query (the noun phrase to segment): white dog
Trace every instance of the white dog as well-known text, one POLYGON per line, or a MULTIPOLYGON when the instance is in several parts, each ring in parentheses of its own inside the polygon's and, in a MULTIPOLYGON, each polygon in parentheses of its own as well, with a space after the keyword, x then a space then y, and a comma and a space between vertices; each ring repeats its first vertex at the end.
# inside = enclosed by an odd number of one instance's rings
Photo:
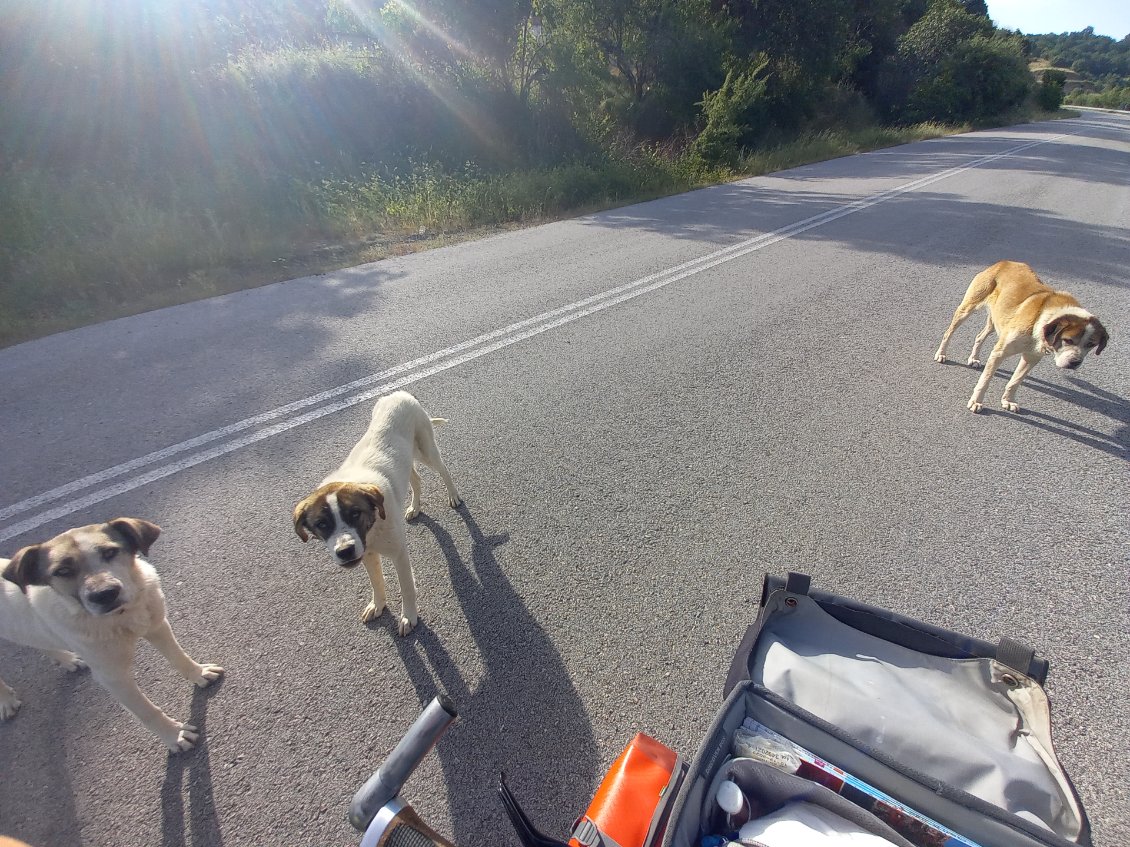
POLYGON ((402 596, 402 613, 397 630, 403 637, 417 624, 416 591, 414 576, 407 552, 406 521, 419 515, 421 481, 413 462, 418 460, 437 472, 445 482, 451 508, 458 507, 462 501, 436 445, 433 427, 447 421, 430 417, 416 398, 408 392, 400 391, 378 399, 374 407, 370 426, 341 466, 295 507, 293 518, 296 534, 305 543, 311 534, 322 541, 334 561, 348 569, 363 561, 371 581, 372 599, 360 616, 365 623, 381 615, 387 605, 381 557, 391 558, 395 567, 402 596), (406 512, 400 511, 411 489, 411 503, 406 512), (386 499, 392 515, 385 513, 386 499))
MULTIPOLYGON (((141 692, 134 677, 133 663, 137 641, 142 638, 152 643, 182 677, 202 688, 222 676, 223 667, 195 662, 179 645, 166 618, 165 601, 156 572, 143 557, 161 532, 158 526, 137 518, 117 518, 111 522, 71 529, 44 543, 20 549, 11 560, 0 559, 0 638, 43 650, 69 672, 88 666, 97 681, 174 752, 192 749, 198 737, 196 727, 171 719, 141 692)), ((12 718, 21 704, 14 691, 0 680, 0 719, 12 718)))

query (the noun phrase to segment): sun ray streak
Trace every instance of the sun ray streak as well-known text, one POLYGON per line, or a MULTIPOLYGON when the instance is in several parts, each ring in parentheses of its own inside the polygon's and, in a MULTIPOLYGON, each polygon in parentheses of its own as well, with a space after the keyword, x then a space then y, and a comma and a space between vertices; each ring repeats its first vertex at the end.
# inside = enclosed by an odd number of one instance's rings
POLYGON ((484 119, 485 112, 477 109, 459 89, 451 77, 444 79, 434 72, 427 72, 429 64, 418 45, 385 21, 385 15, 394 15, 399 12, 454 54, 467 60, 474 60, 472 50, 404 0, 392 0, 383 7, 381 13, 375 14, 356 0, 346 0, 346 5, 358 21, 381 47, 388 59, 400 62, 420 84, 488 149, 499 150, 504 146, 497 129, 484 119))

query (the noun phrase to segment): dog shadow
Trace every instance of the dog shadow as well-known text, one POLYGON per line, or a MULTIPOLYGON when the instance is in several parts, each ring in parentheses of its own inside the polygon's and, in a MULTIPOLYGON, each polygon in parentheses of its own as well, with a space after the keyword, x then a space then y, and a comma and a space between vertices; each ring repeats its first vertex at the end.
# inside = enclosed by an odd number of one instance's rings
POLYGON ((1121 426, 1115 436, 1082 426, 1078 424, 1021 406, 1019 413, 1008 412, 1002 409, 993 409, 986 406, 981 413, 1011 419, 1076 442, 1124 461, 1130 461, 1130 427, 1121 426))
MULTIPOLYGON (((36 794, 24 794, 25 786, 9 785, 8 780, 16 782, 17 776, 9 770, 0 780, 0 786, 13 789, 0 795, 0 834, 21 838, 30 844, 64 844, 83 828, 75 801, 76 791, 68 761, 66 740, 73 734, 67 728, 73 721, 74 703, 82 688, 92 684, 89 670, 67 674, 57 667, 50 666, 59 675, 57 683, 31 699, 25 696, 22 709, 36 710, 51 716, 47 730, 32 737, 12 742, 35 749, 35 757, 26 772, 35 774, 36 794)), ((5 756, 11 755, 11 749, 4 746, 10 742, 2 734, 20 731, 20 714, 4 723, 0 735, 0 749, 5 749, 5 756)), ((47 659, 30 648, 24 648, 28 662, 41 662, 47 668, 47 659)))
MULTIPOLYGON (((986 403, 982 413, 1016 420, 1042 430, 1068 439, 1125 461, 1130 460, 1130 403, 1125 398, 1097 386, 1077 376, 1065 376, 1064 381, 1053 381, 1030 375, 1020 385, 1020 412, 1012 413, 986 403), (1100 431, 1026 407, 1022 399, 1025 390, 1036 392, 1110 418, 1117 423, 1114 434, 1100 431)), ((999 368, 993 378, 1007 381, 1013 374, 1013 369, 999 368)), ((980 372, 962 363, 948 360, 945 364, 980 372)))
POLYGON ((1062 400, 1067 401, 1112 418, 1122 423, 1130 423, 1130 402, 1118 395, 1097 386, 1085 379, 1074 375, 1065 376, 1065 381, 1053 381, 1029 375, 1021 385, 1062 400))
POLYGON ((224 683, 223 677, 205 688, 194 687, 188 723, 196 727, 201 734, 196 747, 189 751, 169 756, 164 783, 161 792, 162 820, 162 847, 184 847, 187 843, 195 847, 222 847, 223 841, 215 807, 209 749, 206 732, 206 710, 208 700, 217 693, 224 683), (188 786, 188 807, 186 816, 185 789, 186 775, 188 786), (190 841, 186 842, 186 826, 191 834, 190 841))
POLYGON ((441 690, 453 699, 461 717, 435 749, 447 785, 454 843, 465 845, 506 843, 514 835, 495 791, 499 771, 518 776, 515 788, 527 801, 527 812, 547 831, 568 832, 577 813, 587 805, 600 765, 596 741, 583 704, 557 649, 510 583, 496 557, 496 550, 510 541, 508 533, 485 535, 465 503, 456 510, 468 530, 471 546, 467 558, 446 528, 423 512, 412 524, 426 528, 435 538, 445 558, 456 597, 462 607, 483 666, 480 682, 470 686, 435 632, 422 619, 407 638, 396 637, 395 621, 386 624, 422 704, 441 690))

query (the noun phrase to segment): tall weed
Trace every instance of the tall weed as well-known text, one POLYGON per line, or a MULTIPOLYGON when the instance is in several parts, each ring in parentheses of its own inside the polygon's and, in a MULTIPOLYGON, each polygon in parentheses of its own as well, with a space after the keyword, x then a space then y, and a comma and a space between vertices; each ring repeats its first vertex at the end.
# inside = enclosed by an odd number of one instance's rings
POLYGON ((199 298, 295 275, 297 267, 320 271, 362 260, 347 246, 378 239, 394 243, 506 224, 540 221, 666 195, 705 185, 951 132, 952 128, 928 124, 900 129, 868 127, 853 131, 823 131, 743 156, 731 165, 709 165, 694 150, 653 145, 610 149, 600 155, 573 159, 548 167, 491 172, 469 163, 452 170, 431 162, 410 161, 403 169, 362 169, 357 176, 283 181, 230 169, 203 179, 159 173, 146 181, 129 183, 85 171, 64 177, 40 168, 12 169, 0 175, 0 226, 6 234, 0 253, 0 346, 98 320, 199 298), (303 263, 328 245, 346 245, 329 258, 303 263))

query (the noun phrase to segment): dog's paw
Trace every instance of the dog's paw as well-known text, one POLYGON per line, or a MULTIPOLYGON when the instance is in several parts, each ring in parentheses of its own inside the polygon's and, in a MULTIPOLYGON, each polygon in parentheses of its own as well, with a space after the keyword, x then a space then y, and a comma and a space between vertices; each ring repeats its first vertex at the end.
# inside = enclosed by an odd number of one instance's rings
POLYGON ((984 366, 978 358, 970 357, 967 362, 967 366, 976 369, 980 369, 984 366))
POLYGON ((411 632, 417 622, 416 618, 410 621, 407 617, 401 617, 398 627, 398 634, 401 636, 406 636, 411 632))
POLYGON ((934 361, 943 364, 947 362, 947 357, 943 352, 939 351, 934 354, 934 361))
POLYGON ((462 498, 458 496, 453 497, 449 497, 449 504, 451 508, 457 508, 461 506, 463 502, 462 498))
POLYGON ((87 665, 83 659, 77 655, 72 653, 68 653, 54 658, 55 663, 68 673, 74 673, 86 669, 87 665))
POLYGON ((165 742, 170 754, 174 754, 191 750, 195 745, 199 737, 198 731, 196 727, 186 723, 184 724, 176 724, 176 735, 166 738, 165 742))
POLYGON ((968 403, 967 407, 970 411, 974 413, 978 413, 982 411, 983 407, 982 403, 977 401, 976 398, 971 398, 968 403))
POLYGON ((15 694, 16 693, 9 688, 7 692, 0 692, 0 720, 6 720, 15 716, 21 706, 21 702, 15 694))
POLYGON ((1020 409, 1019 405, 1015 403, 1011 402, 1006 399, 1002 398, 1001 402, 1001 406, 1006 410, 1013 413, 1018 413, 1020 409))
POLYGON ((202 664, 199 676, 191 681, 198 687, 204 688, 220 678, 224 672, 224 668, 213 664, 202 664))
POLYGON ((420 514, 420 510, 418 508, 410 507, 405 511, 405 517, 406 521, 410 521, 416 518, 420 514))
POLYGON ((379 607, 373 602, 369 602, 362 612, 360 618, 363 623, 368 623, 378 618, 385 610, 384 604, 379 607))

